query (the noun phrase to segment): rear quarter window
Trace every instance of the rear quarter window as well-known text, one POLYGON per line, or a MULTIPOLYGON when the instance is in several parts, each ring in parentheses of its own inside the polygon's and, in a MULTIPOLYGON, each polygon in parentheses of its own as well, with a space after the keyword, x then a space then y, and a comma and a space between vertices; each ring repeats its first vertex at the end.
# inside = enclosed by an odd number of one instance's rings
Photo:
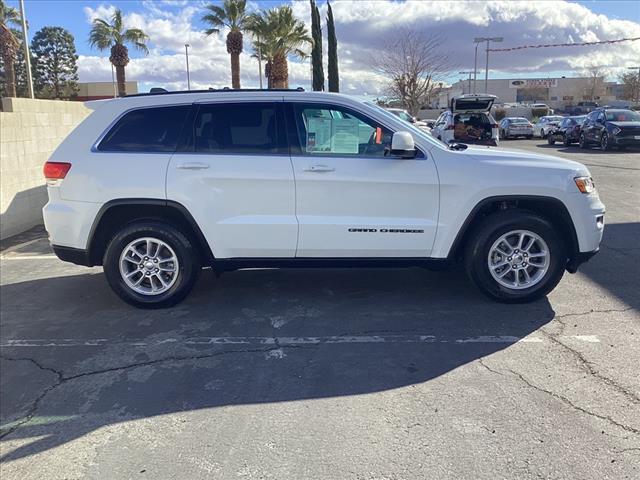
POLYGON ((174 152, 187 115, 191 107, 189 104, 182 106, 176 106, 145 108, 135 109, 124 114, 106 134, 97 147, 97 151, 110 152, 174 152))

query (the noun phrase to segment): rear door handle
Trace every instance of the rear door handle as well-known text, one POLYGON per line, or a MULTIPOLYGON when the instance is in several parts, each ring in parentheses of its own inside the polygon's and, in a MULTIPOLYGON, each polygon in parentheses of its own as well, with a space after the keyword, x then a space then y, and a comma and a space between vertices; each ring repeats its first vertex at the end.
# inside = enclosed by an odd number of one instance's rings
POLYGON ((325 165, 315 164, 317 165, 311 165, 305 168, 304 167, 304 171, 309 172, 328 172, 335 171, 335 168, 325 165))
POLYGON ((207 169, 211 166, 207 163, 201 162, 185 162, 177 165, 177 168, 180 169, 194 170, 203 169, 207 169))

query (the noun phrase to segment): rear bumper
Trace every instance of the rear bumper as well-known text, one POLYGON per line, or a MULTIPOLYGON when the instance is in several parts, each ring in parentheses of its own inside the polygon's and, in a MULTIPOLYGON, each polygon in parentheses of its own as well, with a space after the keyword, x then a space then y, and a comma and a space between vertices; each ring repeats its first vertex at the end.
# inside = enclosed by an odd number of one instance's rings
POLYGON ((77 265, 88 266, 93 266, 90 261, 88 253, 86 250, 69 247, 54 245, 52 245, 52 249, 58 258, 63 261, 72 263, 77 265))

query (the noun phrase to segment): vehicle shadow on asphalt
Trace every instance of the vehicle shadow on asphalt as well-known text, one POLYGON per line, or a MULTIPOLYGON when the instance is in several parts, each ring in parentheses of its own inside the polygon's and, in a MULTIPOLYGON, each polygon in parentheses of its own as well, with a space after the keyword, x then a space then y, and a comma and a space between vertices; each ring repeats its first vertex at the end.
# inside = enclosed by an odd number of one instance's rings
POLYGON ((2 461, 11 461, 51 449, 108 425, 167 414, 235 405, 306 400, 372 393, 427 382, 459 367, 506 348, 549 322, 555 314, 546 299, 527 305, 501 305, 481 296, 459 271, 433 272, 418 269, 252 270, 227 273, 218 278, 206 270, 191 297, 174 309, 150 312, 129 308, 113 296, 101 274, 79 274, 6 285, 2 290, 4 333, 9 338, 48 338, 54 343, 72 339, 107 339, 97 345, 3 348, 2 403, 4 431, 16 426, 10 423, 32 412, 31 421, 20 426, 4 440, 28 440, 13 451, 4 450, 2 461), (279 339, 271 343, 219 344, 206 341, 216 338, 254 337, 279 339), (285 339, 317 339, 313 344, 286 344, 285 339), (28 358, 59 373, 40 369, 28 358))
MULTIPOLYGON (((49 450, 106 426, 153 417, 228 406, 300 401, 380 392, 426 382, 509 347, 548 323, 556 316, 547 299, 525 305, 502 305, 482 297, 466 280, 460 270, 433 272, 416 269, 252 270, 227 273, 218 278, 206 270, 192 295, 183 303, 169 310, 143 311, 127 307, 111 293, 100 271, 4 285, 1 292, 3 313, 3 341, 22 339, 49 339, 51 346, 4 347, 1 378, 2 424, 8 439, 27 442, 12 450, 3 449, 2 461, 11 461, 49 450), (26 424, 15 424, 27 415, 32 415, 26 424)), ((640 309, 637 291, 640 223, 608 225, 602 252, 580 269, 583 274, 634 308, 640 309)), ((424 405, 425 412, 442 407, 449 399, 442 398, 441 404, 424 405)))
POLYGON ((569 146, 564 146, 560 141, 554 145, 550 145, 546 143, 536 145, 538 148, 550 150, 558 152, 603 155, 619 154, 640 153, 640 149, 636 148, 628 148, 623 150, 615 149, 605 151, 596 146, 585 149, 580 149, 577 143, 569 146))

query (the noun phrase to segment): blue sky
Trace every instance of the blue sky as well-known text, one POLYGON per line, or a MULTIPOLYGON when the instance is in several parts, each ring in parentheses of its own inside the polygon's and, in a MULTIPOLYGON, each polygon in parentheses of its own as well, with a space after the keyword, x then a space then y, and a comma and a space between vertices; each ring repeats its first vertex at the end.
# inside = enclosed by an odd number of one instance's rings
MULTIPOLYGON (((473 36, 500 35, 506 37, 503 46, 600 40, 640 35, 640 2, 628 0, 554 2, 543 0, 533 1, 489 2, 459 0, 455 2, 417 2, 398 0, 334 0, 333 4, 340 47, 340 66, 345 88, 353 93, 374 95, 382 92, 384 79, 370 67, 371 56, 399 27, 416 28, 445 37, 445 46, 458 63, 456 72, 473 68, 473 36)), ((201 20, 203 0, 110 0, 96 1, 72 0, 24 0, 31 36, 42 26, 62 26, 75 35, 81 81, 111 81, 108 52, 100 52, 90 48, 87 41, 92 16, 106 16, 114 6, 123 10, 126 24, 143 27, 151 37, 151 53, 148 57, 131 50, 132 61, 127 70, 128 78, 140 82, 144 88, 156 85, 184 88, 184 42, 191 43, 192 80, 198 86, 223 86, 229 84, 228 59, 224 45, 224 35, 204 38, 201 20)), ((640 58, 640 41, 617 46, 562 49, 527 50, 516 54, 491 54, 491 78, 541 77, 579 74, 594 63, 605 66, 610 79, 640 58)), ((267 8, 285 4, 292 5, 297 16, 304 21, 309 22, 308 0, 250 1, 251 8, 267 8)), ((250 44, 247 40, 241 61, 244 86, 257 86, 257 64, 250 56, 250 44)), ((293 61, 290 66, 293 86, 308 86, 308 63, 293 61)), ((444 80, 455 81, 461 76, 454 73, 444 80)), ((324 18, 324 0, 317 0, 324 18)), ((18 7, 17 0, 7 0, 7 4, 18 7)), ((484 66, 484 55, 480 55, 479 65, 484 66)))

